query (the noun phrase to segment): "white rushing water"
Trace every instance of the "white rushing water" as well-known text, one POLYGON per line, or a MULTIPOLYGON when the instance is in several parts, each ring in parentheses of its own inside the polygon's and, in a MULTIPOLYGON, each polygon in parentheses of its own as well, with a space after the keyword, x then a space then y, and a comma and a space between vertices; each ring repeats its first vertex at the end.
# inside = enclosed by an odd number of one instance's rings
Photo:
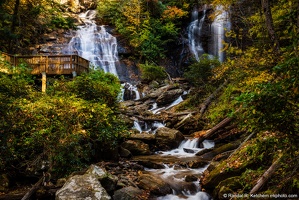
POLYGON ((211 44, 209 49, 209 53, 218 58, 221 63, 225 60, 225 55, 224 44, 226 41, 225 33, 231 30, 231 24, 229 15, 228 11, 224 10, 223 6, 219 5, 217 6, 216 7, 216 16, 212 24, 211 25, 211 30, 212 44, 211 44))
POLYGON ((163 155, 170 155, 180 157, 190 157, 194 156, 197 152, 201 151, 204 149, 209 149, 214 147, 214 141, 210 140, 205 140, 202 142, 203 146, 203 148, 199 148, 198 139, 199 138, 195 138, 193 139, 186 139, 183 141, 181 143, 178 148, 169 151, 165 151, 159 152, 163 155))
POLYGON ((198 10, 196 9, 194 9, 192 13, 191 23, 190 24, 188 28, 188 34, 189 44, 189 48, 192 53, 197 61, 199 61, 200 56, 204 53, 204 50, 203 50, 201 38, 202 34, 202 29, 203 25, 206 15, 206 9, 204 9, 202 17, 199 20, 198 15, 198 10))
POLYGON ((165 127, 165 124, 161 123, 162 122, 155 121, 151 123, 143 122, 141 122, 137 120, 135 120, 134 123, 133 129, 135 129, 141 133, 143 132, 153 134, 155 134, 158 128, 163 127, 165 127))
MULTIPOLYGON (((158 197, 157 200, 186 200, 184 199, 191 200, 211 200, 210 196, 206 193, 201 191, 200 188, 199 182, 198 180, 191 183, 193 186, 190 185, 190 183, 186 185, 185 179, 186 175, 193 175, 198 177, 207 169, 208 165, 200 168, 195 169, 191 168, 185 168, 174 166, 171 167, 167 165, 164 165, 165 169, 147 169, 147 171, 157 174, 166 182, 171 186, 173 190, 173 194, 169 194, 165 196, 158 197)), ((188 157, 194 157, 197 152, 201 150, 214 147, 214 142, 211 140, 207 140, 203 141, 203 148, 198 148, 198 139, 186 139, 180 144, 178 148, 170 151, 162 152, 161 156, 165 155, 185 158, 188 157), (188 149, 189 151, 187 152, 183 149, 188 149)))
POLYGON ((96 15, 96 11, 90 10, 86 12, 79 15, 80 19, 84 22, 84 25, 78 27, 78 29, 75 33, 75 35, 70 41, 64 53, 67 54, 77 54, 82 57, 88 60, 92 63, 95 68, 102 68, 105 72, 109 72, 117 76, 117 71, 116 69, 119 62, 118 56, 117 45, 117 41, 115 37, 108 33, 103 25, 99 27, 95 23, 94 19, 96 15))
POLYGON ((197 61, 199 61, 201 55, 205 54, 209 54, 209 57, 214 57, 218 58, 221 63, 225 60, 225 56, 224 43, 227 42, 225 36, 226 32, 230 31, 231 27, 230 17, 229 16, 229 11, 225 10, 223 6, 219 5, 215 9, 215 14, 216 16, 210 27, 210 34, 211 38, 208 44, 208 52, 205 52, 202 45, 202 36, 203 32, 208 30, 204 30, 203 24, 206 17, 206 6, 204 6, 201 17, 198 19, 198 10, 196 9, 193 10, 192 15, 191 22, 188 28, 188 32, 189 48, 191 52, 194 56, 197 61))

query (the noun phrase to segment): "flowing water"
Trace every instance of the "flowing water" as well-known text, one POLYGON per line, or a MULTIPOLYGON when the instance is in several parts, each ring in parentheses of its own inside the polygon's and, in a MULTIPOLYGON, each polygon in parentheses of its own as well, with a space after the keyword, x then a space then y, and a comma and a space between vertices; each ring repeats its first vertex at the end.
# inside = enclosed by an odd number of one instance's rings
POLYGON ((217 5, 215 11, 216 16, 214 20, 210 26, 210 39, 208 43, 208 52, 205 52, 202 45, 202 35, 204 31, 205 27, 203 27, 204 21, 206 17, 206 5, 204 8, 200 17, 199 16, 198 9, 194 9, 192 13, 191 23, 188 28, 188 32, 189 48, 191 52, 194 56, 197 61, 199 61, 202 54, 209 54, 210 57, 214 57, 218 58, 220 62, 224 62, 226 54, 225 53, 225 43, 227 39, 224 35, 231 29, 231 25, 229 16, 229 12, 224 9, 222 5, 217 5))
MULTIPOLYGON (((164 169, 145 169, 151 173, 158 174, 161 178, 171 186, 173 193, 165 196, 158 197, 157 200, 181 200, 185 199, 192 200, 211 200, 210 196, 206 193, 201 191, 198 179, 192 182, 186 182, 185 179, 186 176, 194 175, 196 177, 200 177, 203 172, 207 169, 208 165, 200 168, 195 169, 186 167, 164 165, 164 169)), ((207 148, 214 148, 214 142, 210 140, 205 140, 203 143, 203 148, 199 148, 198 139, 187 139, 182 142, 178 148, 170 151, 159 152, 160 159, 163 159, 163 156, 166 156, 168 160, 170 156, 175 157, 183 159, 187 157, 191 158, 196 156, 195 154, 200 151, 207 148)))
MULTIPOLYGON (((105 26, 97 26, 93 20, 96 14, 96 11, 89 11, 80 15, 81 19, 84 23, 74 34, 74 36, 69 43, 64 53, 69 54, 76 53, 92 62, 94 68, 102 68, 105 72, 109 72, 118 76, 116 68, 119 62, 117 51, 117 42, 115 37, 114 37, 106 31, 105 26)), ((192 182, 186 187, 184 177, 189 174, 192 174, 198 177, 205 170, 207 166, 198 169, 184 168, 178 168, 174 166, 165 165, 165 169, 146 169, 150 172, 160 175, 164 180, 170 184, 173 190, 173 194, 170 194, 163 197, 158 197, 158 200, 176 200, 180 199, 199 200, 207 200, 211 198, 205 193, 200 191, 199 182, 197 181, 192 182)), ((207 148, 212 148, 214 144, 212 141, 203 141, 203 148, 198 148, 198 143, 196 139, 185 139, 177 149, 165 152, 160 152, 160 157, 171 156, 179 158, 195 158, 197 152, 207 148)), ((140 122, 136 120, 134 123, 134 128, 141 132, 146 132, 154 134, 159 127, 166 126, 160 122, 147 123, 145 122, 140 122)), ((190 39, 190 47, 198 59, 203 52, 200 41, 196 39, 190 39)), ((190 28, 190 35, 196 36, 201 29, 203 21, 205 17, 205 13, 199 21, 195 19, 190 28)), ((169 109, 183 101, 182 96, 169 105, 158 109, 157 104, 153 104, 151 111, 157 114, 162 110, 169 109)), ((129 85, 128 88, 135 100, 139 100, 140 96, 136 87, 129 85)), ((196 18, 196 11, 194 14, 194 18, 196 18)))
POLYGON ((188 34, 189 44, 189 48, 192 53, 197 61, 199 61, 200 56, 204 53, 204 50, 203 50, 201 38, 202 34, 203 23, 205 19, 206 15, 206 9, 204 9, 203 14, 199 20, 198 15, 198 10, 196 9, 194 9, 192 13, 191 23, 190 24, 188 28, 188 34))
POLYGON ((210 46, 209 50, 212 55, 218 58, 221 63, 225 60, 225 51, 224 49, 226 40, 225 33, 229 31, 230 31, 231 27, 230 19, 229 17, 229 13, 225 10, 224 10, 223 6, 218 5, 217 7, 216 5, 216 16, 212 24, 211 25, 211 29, 212 43, 210 46))
POLYGON ((86 12, 79 15, 80 19, 84 22, 84 25, 78 27, 78 29, 75 33, 74 37, 70 41, 67 47, 64 51, 65 54, 77 54, 82 57, 90 61, 94 68, 102 68, 105 72, 109 72, 117 76, 118 76, 116 68, 119 64, 118 54, 117 47, 117 42, 116 38, 106 31, 105 26, 97 26, 94 20, 96 15, 96 11, 90 10, 86 12))

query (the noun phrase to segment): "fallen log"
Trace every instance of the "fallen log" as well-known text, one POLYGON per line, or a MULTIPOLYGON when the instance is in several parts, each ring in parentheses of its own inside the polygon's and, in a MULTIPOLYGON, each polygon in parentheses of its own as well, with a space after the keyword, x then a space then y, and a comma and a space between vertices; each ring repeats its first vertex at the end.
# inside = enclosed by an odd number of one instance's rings
POLYGON ((25 194, 21 200, 29 200, 32 195, 36 192, 43 182, 44 180, 44 176, 40 178, 38 182, 33 185, 29 191, 25 194))
POLYGON ((202 104, 200 107, 201 107, 200 111, 199 115, 200 113, 200 117, 202 117, 205 112, 212 101, 216 96, 222 89, 226 84, 227 86, 228 80, 227 80, 213 92, 202 104))
POLYGON ((229 158, 237 152, 254 134, 255 136, 255 132, 252 132, 239 146, 239 147, 232 152, 228 158, 229 158))
POLYGON ((192 117, 192 113, 191 115, 190 113, 184 117, 180 122, 175 125, 175 128, 178 129, 180 128, 187 123, 187 120, 192 117))
POLYGON ((202 136, 198 139, 198 143, 200 143, 206 139, 211 138, 219 129, 223 128, 229 124, 232 120, 234 118, 230 117, 227 117, 211 129, 209 130, 202 136))
POLYGON ((274 173, 279 166, 280 165, 280 161, 282 157, 282 155, 279 156, 279 157, 268 169, 257 182, 257 183, 252 189, 250 192, 250 194, 256 194, 263 186, 274 173))

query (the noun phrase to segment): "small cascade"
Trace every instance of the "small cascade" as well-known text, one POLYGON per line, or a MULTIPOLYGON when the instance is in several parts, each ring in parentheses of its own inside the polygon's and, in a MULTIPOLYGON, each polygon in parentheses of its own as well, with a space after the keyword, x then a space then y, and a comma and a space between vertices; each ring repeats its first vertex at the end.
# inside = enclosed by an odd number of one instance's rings
POLYGON ((109 72, 117 76, 117 71, 116 69, 119 62, 118 57, 117 45, 117 41, 115 37, 108 33, 103 25, 99 27, 95 23, 94 19, 96 15, 96 11, 89 10, 85 13, 81 13, 79 16, 85 25, 79 26, 77 31, 75 32, 75 36, 71 39, 67 47, 64 51, 65 54, 77 54, 82 57, 88 60, 92 63, 93 67, 102 69, 106 72, 109 72))
POLYGON ((122 85, 122 99, 123 101, 130 100, 139 100, 140 98, 140 94, 136 85, 133 85, 129 83, 125 83, 123 84, 122 85))
POLYGON ((144 132, 146 133, 155 134, 158 128, 163 127, 165 127, 165 124, 156 121, 149 123, 142 121, 135 120, 134 123, 133 129, 135 129, 139 131, 140 133, 144 132))
MULTIPOLYGON (((165 196, 161 196, 156 199, 161 200, 209 200, 212 198, 206 193, 201 191, 198 179, 191 182, 187 183, 185 180, 186 175, 193 175, 196 177, 200 177, 201 174, 207 169, 208 165, 206 165, 200 168, 188 168, 180 167, 176 165, 172 165, 172 166, 164 164, 164 169, 147 169, 147 171, 159 175, 163 180, 169 184, 173 191, 173 193, 165 196)), ((159 152, 157 155, 164 157, 168 160, 170 159, 170 156, 179 158, 184 159, 189 158, 193 159, 196 153, 201 150, 214 147, 214 142, 210 140, 205 140, 203 143, 203 148, 198 148, 199 144, 198 143, 198 138, 193 138, 191 139, 187 139, 182 142, 177 149, 174 149, 170 151, 164 152, 159 152)))
POLYGON ((194 156, 197 152, 201 151, 204 149, 209 149, 214 147, 214 142, 210 140, 204 140, 203 143, 203 148, 199 148, 198 139, 199 138, 194 138, 190 139, 187 139, 181 142, 181 143, 178 148, 168 151, 161 152, 163 156, 164 155, 174 155, 178 157, 190 157, 194 156))
POLYGON ((143 131, 141 126, 138 121, 134 121, 134 124, 133 129, 135 129, 141 133, 143 131))
POLYGON ((218 58, 220 62, 223 62, 225 59, 224 42, 226 42, 226 40, 225 33, 229 31, 230 31, 231 27, 230 19, 229 17, 229 13, 225 10, 224 10, 223 6, 219 5, 217 6, 216 7, 216 16, 212 24, 211 25, 211 44, 209 49, 209 53, 218 58))
POLYGON ((199 58, 204 52, 202 45, 201 39, 202 31, 203 24, 206 17, 206 7, 203 12, 203 14, 199 20, 198 15, 198 10, 196 9, 193 10, 192 15, 191 22, 188 28, 188 34, 189 44, 189 48, 192 53, 197 61, 199 61, 199 58))
MULTIPOLYGON (((180 96, 170 104, 168 106, 160 107, 157 106, 157 103, 155 103, 153 104, 151 109, 148 111, 150 111, 154 114, 158 114, 161 112, 159 111, 166 110, 167 110, 179 104, 183 101, 183 97, 181 96, 180 96)), ((187 94, 184 91, 183 95, 187 94)))

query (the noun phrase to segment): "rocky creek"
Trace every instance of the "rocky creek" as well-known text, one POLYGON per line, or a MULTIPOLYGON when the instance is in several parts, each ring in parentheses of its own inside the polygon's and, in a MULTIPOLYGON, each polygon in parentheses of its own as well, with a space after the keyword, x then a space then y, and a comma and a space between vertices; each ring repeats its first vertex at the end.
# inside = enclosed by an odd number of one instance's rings
MULTIPOLYGON (((238 147, 238 142, 234 145, 227 145, 227 138, 240 134, 233 127, 222 126, 213 131, 224 133, 221 137, 217 133, 209 137, 203 137, 208 131, 203 130, 205 123, 201 118, 198 111, 180 108, 180 104, 187 98, 193 95, 192 89, 184 79, 178 78, 171 78, 161 82, 153 82, 146 84, 133 85, 129 83, 124 83, 121 96, 120 109, 120 115, 132 129, 129 137, 123 139, 117 150, 109 153, 108 157, 117 158, 116 161, 105 161, 92 165, 87 169, 79 172, 75 172, 67 178, 51 181, 36 192, 36 199, 54 199, 59 200, 68 199, 96 199, 133 200, 146 199, 169 200, 187 199, 192 200, 208 200, 212 197, 203 190, 201 181, 203 174, 207 170, 211 160, 215 161, 226 158, 229 154, 222 154, 238 147)), ((102 66, 104 71, 113 73, 123 81, 127 79, 120 77, 123 75, 118 58, 116 39, 106 30, 105 26, 97 26, 93 20, 95 16, 93 10, 80 15, 83 25, 76 31, 69 35, 70 41, 66 46, 61 45, 58 52, 71 53, 75 52, 89 60, 96 66, 102 66)), ((25 194, 11 195, 9 199, 13 199, 25 194)))

